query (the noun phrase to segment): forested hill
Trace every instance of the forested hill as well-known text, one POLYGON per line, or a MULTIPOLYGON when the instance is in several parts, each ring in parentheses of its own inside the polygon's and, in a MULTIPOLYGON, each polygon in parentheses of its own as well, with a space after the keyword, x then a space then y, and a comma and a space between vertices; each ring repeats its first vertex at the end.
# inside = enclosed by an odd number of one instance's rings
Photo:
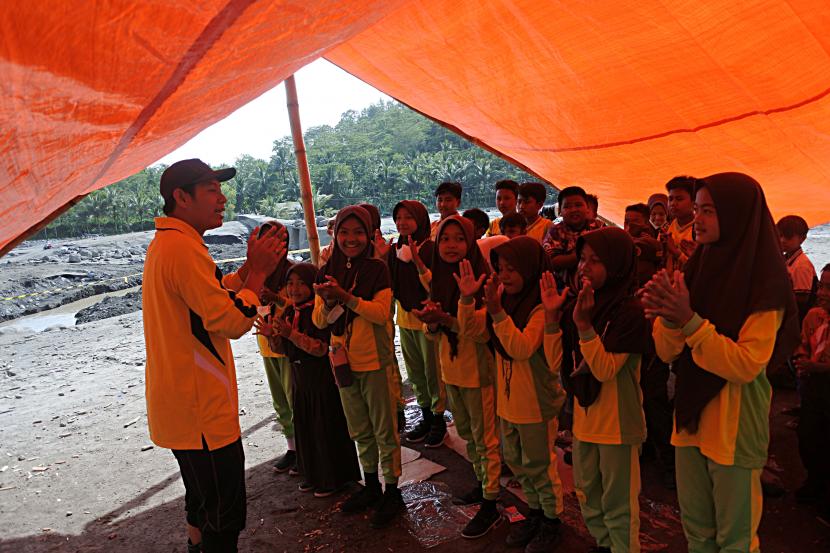
MULTIPOLYGON (((493 184, 500 179, 532 180, 529 175, 396 102, 382 102, 360 111, 347 111, 334 127, 326 125, 307 129, 305 139, 318 213, 328 215, 345 205, 367 201, 378 206, 387 215, 399 199, 420 199, 432 210, 434 203, 432 192, 437 183, 446 180, 461 181, 464 186, 463 207, 489 207, 494 205, 493 184)), ((161 200, 158 194, 158 181, 165 166, 153 166, 111 186, 93 193, 50 225, 45 234, 49 236, 76 236, 87 233, 111 234, 152 228, 152 218, 161 213, 161 200)), ((227 221, 236 213, 258 213, 271 216, 290 217, 299 209, 299 193, 294 150, 290 135, 274 142, 271 159, 258 159, 245 154, 236 160, 237 176, 224 186, 228 200, 227 221)))

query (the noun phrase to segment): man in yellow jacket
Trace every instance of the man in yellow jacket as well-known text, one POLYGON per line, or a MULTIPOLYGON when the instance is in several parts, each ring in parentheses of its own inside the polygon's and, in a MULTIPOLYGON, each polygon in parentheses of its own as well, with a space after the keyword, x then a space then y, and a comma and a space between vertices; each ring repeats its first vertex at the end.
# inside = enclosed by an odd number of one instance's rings
POLYGON ((165 216, 155 219, 156 234, 147 251, 143 279, 143 312, 147 359, 146 368, 146 396, 150 437, 157 446, 172 449, 179 464, 186 491, 188 551, 236 552, 239 532, 245 527, 246 507, 244 459, 238 415, 238 401, 235 368, 229 339, 238 338, 250 330, 257 315, 258 296, 266 278, 275 268, 282 253, 275 229, 258 238, 255 231, 248 243, 248 259, 238 272, 224 277, 213 261, 202 238, 205 231, 222 225, 225 202, 220 183, 234 177, 235 169, 213 170, 199 159, 189 159, 172 164, 162 175, 160 184, 165 216))

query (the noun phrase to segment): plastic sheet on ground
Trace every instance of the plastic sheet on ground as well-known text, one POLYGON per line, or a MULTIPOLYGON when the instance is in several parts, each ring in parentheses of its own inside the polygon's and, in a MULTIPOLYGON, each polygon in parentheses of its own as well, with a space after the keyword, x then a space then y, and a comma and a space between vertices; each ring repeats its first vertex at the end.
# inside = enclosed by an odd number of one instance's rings
POLYGON ((406 521, 408 530, 424 548, 430 548, 459 538, 462 530, 475 514, 478 506, 458 506, 453 504, 450 488, 446 484, 433 482, 422 482, 401 488, 403 497, 407 506, 406 521))

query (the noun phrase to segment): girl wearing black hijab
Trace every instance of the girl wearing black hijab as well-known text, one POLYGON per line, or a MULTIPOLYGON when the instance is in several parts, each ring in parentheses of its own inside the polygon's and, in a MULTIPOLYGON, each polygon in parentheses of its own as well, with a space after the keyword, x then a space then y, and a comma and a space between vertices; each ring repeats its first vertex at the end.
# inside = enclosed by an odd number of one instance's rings
MULTIPOLYGON (((511 526, 507 541, 508 546, 526 546, 526 552, 550 551, 558 536, 561 524, 559 517, 563 509, 562 491, 554 445, 558 426, 557 416, 565 400, 565 394, 558 382, 558 366, 548 366, 544 350, 545 312, 541 301, 540 280, 547 267, 545 251, 536 239, 520 235, 494 248, 489 255, 494 272, 485 285, 486 324, 489 330, 496 357, 497 410, 500 420, 504 458, 521 484, 530 508, 530 514, 526 520, 511 526)), ((459 322, 462 332, 472 324, 463 311, 459 311, 459 322)))
POLYGON ((333 251, 330 260, 319 270, 314 288, 317 295, 312 315, 315 326, 331 331, 332 361, 335 369, 341 398, 351 437, 357 442, 360 460, 364 473, 365 486, 342 505, 343 512, 358 512, 372 506, 378 506, 371 520, 372 527, 379 528, 388 525, 405 506, 397 485, 401 472, 400 443, 396 430, 395 411, 389 384, 389 368, 395 351, 390 347, 386 326, 389 321, 392 297, 388 270, 384 262, 374 258, 370 240, 372 225, 369 213, 361 207, 350 206, 339 210, 336 220, 333 251), (382 494, 377 469, 380 461, 386 486, 382 494))
POLYGON ((685 266, 685 274, 660 272, 647 284, 643 301, 648 315, 657 318, 653 332, 658 355, 666 362, 673 362, 676 373, 675 420, 672 444, 676 446, 677 489, 683 527, 691 551, 759 551, 757 531, 761 516, 762 502, 760 475, 767 458, 771 388, 764 369, 789 357, 798 341, 797 311, 774 224, 759 183, 741 173, 720 173, 701 180, 696 193, 694 225, 698 247, 685 266))
POLYGON ((634 296, 637 286, 637 261, 634 241, 627 232, 619 228, 606 227, 581 235, 577 242, 578 274, 581 288, 575 302, 564 310, 567 314, 563 322, 562 376, 566 387, 575 397, 573 417, 573 456, 574 482, 584 520, 599 549, 618 552, 640 552, 638 498, 640 490, 639 448, 645 438, 646 430, 639 379, 642 357, 648 348, 649 328, 642 307, 634 296))
POLYGON ((440 221, 436 234, 437 243, 432 258, 433 277, 430 299, 426 308, 415 313, 426 322, 427 337, 439 343, 441 373, 451 405, 459 435, 467 442, 467 453, 478 481, 476 487, 462 498, 465 503, 482 503, 479 511, 461 533, 464 538, 477 538, 486 534, 501 519, 496 504, 499 492, 499 478, 501 469, 495 400, 493 355, 488 347, 489 333, 484 322, 485 317, 481 285, 490 271, 475 241, 473 222, 455 214, 440 221), (477 320, 479 324, 461 324, 462 319, 477 320))
POLYGON ((406 434, 407 441, 416 442, 426 441, 426 447, 437 447, 443 444, 446 434, 446 424, 444 420, 446 393, 441 379, 437 346, 435 342, 426 338, 422 322, 412 312, 423 308, 423 303, 429 296, 429 283, 434 244, 430 237, 430 221, 426 207, 419 201, 403 200, 394 207, 393 215, 400 237, 387 251, 386 261, 390 271, 393 295, 397 304, 397 324, 399 328, 401 350, 407 373, 422 413, 422 420, 406 434))
POLYGON ((346 484, 360 479, 360 471, 354 444, 349 435, 341 401, 328 357, 329 330, 316 328, 312 321, 314 298, 313 286, 318 269, 310 263, 299 263, 290 267, 287 272, 285 290, 290 303, 282 314, 269 318, 270 326, 266 323, 259 325, 260 333, 268 338, 271 349, 284 351, 290 363, 292 383, 292 400, 298 457, 297 464, 303 480, 299 487, 301 491, 313 491, 316 497, 328 497, 346 484))

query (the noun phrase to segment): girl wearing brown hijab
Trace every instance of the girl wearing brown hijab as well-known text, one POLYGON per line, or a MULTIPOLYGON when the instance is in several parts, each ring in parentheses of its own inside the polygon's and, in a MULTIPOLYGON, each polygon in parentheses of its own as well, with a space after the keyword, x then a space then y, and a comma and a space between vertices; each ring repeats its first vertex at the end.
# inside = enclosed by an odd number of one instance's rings
POLYGON ((645 438, 646 431, 639 380, 642 357, 648 348, 649 328, 641 306, 635 297, 637 274, 635 244, 630 235, 620 228, 605 227, 582 235, 577 242, 578 270, 581 288, 575 302, 565 309, 566 316, 563 322, 563 348, 562 377, 567 389, 574 394, 573 451, 574 483, 585 523, 600 550, 620 552, 636 552, 640 551, 638 499, 640 488, 639 448, 645 438))
POLYGON ((482 502, 479 511, 461 533, 464 538, 477 538, 486 534, 501 518, 495 504, 499 493, 500 459, 495 400, 493 355, 488 347, 489 333, 484 322, 485 317, 481 285, 489 273, 489 269, 477 246, 472 221, 454 214, 440 222, 436 234, 437 243, 432 259, 433 274, 432 289, 427 307, 416 314, 426 322, 427 338, 438 341, 441 361, 441 372, 451 404, 458 434, 467 442, 467 453, 478 481, 474 489, 461 498, 466 503, 482 502), (477 319, 478 323, 461 328, 460 318, 477 319))
POLYGON ((698 248, 685 266, 685 274, 661 272, 647 285, 643 301, 648 315, 657 318, 653 329, 657 352, 664 361, 674 363, 676 373, 675 422, 672 444, 676 446, 677 489, 683 525, 690 551, 759 551, 757 531, 761 516, 762 502, 760 475, 767 458, 771 388, 764 369, 790 356, 798 340, 797 312, 774 224, 759 183, 741 173, 720 173, 701 180, 696 193, 694 226, 698 248))
POLYGON ((316 327, 331 330, 332 362, 337 373, 339 390, 351 437, 357 442, 360 460, 364 473, 365 486, 343 503, 342 510, 349 513, 362 511, 369 507, 377 506, 370 522, 373 528, 387 526, 405 506, 397 485, 401 470, 400 445, 395 422, 395 410, 389 385, 389 368, 395 351, 390 348, 386 327, 390 314, 392 297, 388 270, 384 262, 374 258, 370 240, 372 225, 369 213, 361 207, 350 206, 340 210, 336 218, 334 246, 330 260, 319 270, 314 288, 316 295, 312 318, 316 327), (386 486, 382 494, 377 469, 380 461, 386 486))
POLYGON ((497 410, 500 420, 504 458, 518 479, 527 498, 530 514, 526 520, 512 525, 507 540, 508 546, 525 546, 528 553, 550 551, 558 537, 561 524, 559 517, 563 509, 562 489, 557 467, 557 459, 554 446, 558 425, 557 416, 565 400, 565 395, 558 381, 558 366, 548 366, 544 350, 545 312, 541 302, 540 279, 548 267, 544 250, 536 239, 520 235, 493 249, 490 254, 491 264, 495 272, 485 286, 486 321, 471 319, 469 311, 459 310, 459 323, 462 333, 473 324, 487 324, 496 355, 497 410))
POLYGON ((420 442, 426 440, 426 447, 437 447, 443 444, 446 434, 446 425, 444 418, 446 395, 440 372, 437 344, 426 337, 422 323, 413 312, 422 308, 429 295, 430 268, 435 244, 430 238, 430 221, 426 207, 419 201, 405 200, 398 203, 393 210, 393 215, 400 237, 387 251, 386 261, 390 271, 393 293, 397 306, 397 324, 399 328, 401 350, 409 380, 413 386, 417 402, 422 411, 422 420, 405 435, 410 442, 420 442))

